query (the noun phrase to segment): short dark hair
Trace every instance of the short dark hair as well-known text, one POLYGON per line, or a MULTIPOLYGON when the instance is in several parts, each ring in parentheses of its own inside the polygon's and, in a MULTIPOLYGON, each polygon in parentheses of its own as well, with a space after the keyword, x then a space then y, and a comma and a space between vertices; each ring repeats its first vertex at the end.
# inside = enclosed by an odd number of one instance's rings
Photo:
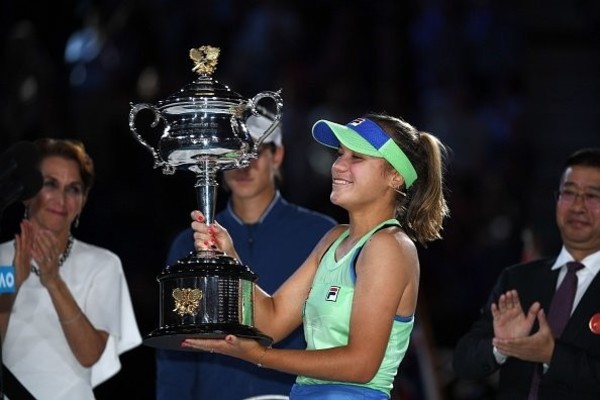
POLYGON ((600 148, 583 148, 576 151, 569 156, 565 162, 563 170, 571 166, 588 166, 593 167, 600 168, 600 148))

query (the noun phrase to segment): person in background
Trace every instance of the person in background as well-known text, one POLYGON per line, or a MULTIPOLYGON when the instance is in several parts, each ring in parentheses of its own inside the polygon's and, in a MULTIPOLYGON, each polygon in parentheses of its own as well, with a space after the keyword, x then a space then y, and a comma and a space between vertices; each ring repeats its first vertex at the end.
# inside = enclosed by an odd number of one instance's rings
MULTIPOLYGON (((284 158, 281 127, 277 127, 261 145, 258 157, 245 168, 223 171, 223 184, 230 194, 226 207, 216 215, 215 220, 226 227, 236 241, 241 262, 251 266, 263 286, 273 291, 301 264, 324 233, 335 225, 335 221, 328 216, 300 207, 285 200, 277 189, 281 178, 280 168, 284 158)), ((239 400, 259 396, 287 395, 293 383, 293 378, 287 374, 265 369, 260 370, 242 361, 215 354, 167 350, 156 350, 156 400, 189 399, 239 400)), ((192 229, 188 228, 180 233, 173 242, 167 258, 167 264, 171 265, 194 250, 192 229)), ((262 115, 250 117, 247 122, 248 129, 255 139, 261 136, 273 121, 262 115)), ((289 349, 303 349, 305 344, 300 327, 285 340, 278 343, 278 347, 289 349)))
MULTIPOLYGON (((368 114, 345 125, 323 120, 317 122, 312 129, 314 138, 323 145, 337 149, 338 156, 331 168, 332 180, 331 202, 347 210, 350 224, 338 225, 325 234, 301 266, 271 296, 256 284, 255 303, 255 326, 278 342, 303 323, 307 346, 304 351, 267 347, 254 340, 228 335, 223 339, 186 338, 182 344, 186 348, 225 354, 250 363, 257 369, 266 368, 298 375, 289 397, 294 400, 361 399, 389 399, 395 375, 408 347, 418 297, 420 266, 415 242, 423 244, 439 238, 443 222, 448 213, 443 191, 443 180, 445 147, 434 135, 419 131, 404 120, 384 114, 368 114)), ((202 249, 214 246, 234 257, 238 254, 225 227, 216 223, 206 225, 204 216, 198 211, 192 212, 195 246, 202 249)), ((235 246, 245 246, 237 241, 235 246)))
POLYGON ((600 392, 600 280, 598 272, 600 268, 600 148, 586 148, 575 152, 565 161, 557 192, 555 218, 562 240, 562 247, 557 256, 525 262, 506 268, 501 274, 479 318, 458 342, 454 353, 453 366, 457 376, 464 379, 482 379, 499 370, 498 399, 581 400, 598 399, 600 392), (575 296, 566 301, 559 293, 568 274, 572 261, 578 262, 574 271, 573 289, 575 296), (566 306, 564 327, 556 322, 560 305, 566 306))
POLYGON ((0 265, 15 265, 16 292, 0 295, 0 332, 2 336, 2 355, 6 369, 4 379, 6 395, 12 399, 25 398, 27 392, 37 400, 94 399, 93 388, 118 372, 121 367, 119 355, 141 344, 142 340, 139 332, 120 259, 111 251, 74 239, 72 227, 77 225, 90 191, 94 178, 93 162, 80 142, 45 138, 34 142, 40 154, 40 168, 43 179, 42 188, 36 195, 24 202, 26 215, 14 240, 0 244, 0 265))

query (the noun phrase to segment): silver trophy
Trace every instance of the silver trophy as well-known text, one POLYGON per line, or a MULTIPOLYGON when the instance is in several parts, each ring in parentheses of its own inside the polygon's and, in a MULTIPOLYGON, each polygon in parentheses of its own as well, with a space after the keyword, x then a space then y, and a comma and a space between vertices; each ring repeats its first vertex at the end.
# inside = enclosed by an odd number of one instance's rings
MULTIPOLYGON (((211 78, 217 64, 219 49, 209 45, 190 50, 190 57, 195 63, 193 70, 200 75, 197 79, 166 99, 155 104, 132 104, 129 116, 129 127, 135 138, 153 154, 155 168, 162 168, 163 174, 174 174, 176 170, 192 171, 197 177, 195 186, 199 208, 209 224, 214 222, 218 171, 245 167, 258 156, 261 143, 273 132, 280 122, 283 103, 279 92, 262 92, 248 100, 211 78), (251 116, 262 114, 268 101, 273 122, 256 141, 250 134, 245 121, 251 116), (163 130, 156 142, 157 149, 144 140, 136 125, 136 117, 144 109, 154 114, 148 131, 163 130)), ((183 350, 180 345, 183 339, 191 337, 210 338, 222 338, 229 334, 256 339, 266 345, 272 344, 272 339, 254 327, 253 294, 256 274, 237 260, 218 250, 198 250, 173 264, 166 266, 157 277, 160 294, 159 327, 144 337, 144 344, 155 348, 183 350)))

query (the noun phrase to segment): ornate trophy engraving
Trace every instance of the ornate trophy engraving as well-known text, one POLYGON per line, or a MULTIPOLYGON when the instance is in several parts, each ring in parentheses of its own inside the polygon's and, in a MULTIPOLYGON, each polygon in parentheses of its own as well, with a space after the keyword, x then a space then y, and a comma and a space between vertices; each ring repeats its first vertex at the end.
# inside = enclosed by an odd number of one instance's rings
MULTIPOLYGON (((186 170, 194 172, 197 179, 195 186, 199 207, 209 224, 214 222, 217 181, 216 176, 219 170, 245 167, 258 156, 259 146, 276 128, 281 119, 282 101, 279 92, 262 92, 247 100, 227 87, 212 79, 219 53, 219 48, 204 46, 190 51, 190 57, 195 63, 193 70, 200 75, 197 79, 166 99, 155 104, 132 104, 129 116, 129 127, 135 138, 153 154, 155 168, 161 168, 164 174, 173 174, 177 170, 186 170), (261 114, 258 104, 263 100, 273 102, 274 114, 273 124, 256 140, 252 138, 245 123, 249 116, 261 114), (135 125, 137 114, 143 110, 149 110, 155 115, 150 127, 164 126, 156 148, 146 142, 135 125)), ((166 266, 157 277, 160 294, 159 327, 144 337, 144 344, 156 348, 182 350, 180 343, 185 337, 222 338, 228 334, 255 339, 268 346, 273 340, 254 327, 253 300, 253 282, 258 278, 251 270, 223 252, 215 250, 194 251, 172 265, 166 266)))

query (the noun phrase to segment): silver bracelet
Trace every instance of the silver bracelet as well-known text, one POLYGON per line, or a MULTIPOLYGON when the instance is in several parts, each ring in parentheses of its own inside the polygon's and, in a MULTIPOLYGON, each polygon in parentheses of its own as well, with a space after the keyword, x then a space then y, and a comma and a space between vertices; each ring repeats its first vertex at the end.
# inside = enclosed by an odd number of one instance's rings
POLYGON ((257 367, 262 368, 263 366, 262 361, 264 358, 268 350, 272 348, 272 346, 267 346, 262 353, 257 363, 256 362, 257 367))
POLYGON ((82 315, 82 312, 79 312, 78 314, 73 317, 66 320, 62 320, 58 319, 62 326, 63 325, 68 325, 74 322, 79 319, 82 315))

